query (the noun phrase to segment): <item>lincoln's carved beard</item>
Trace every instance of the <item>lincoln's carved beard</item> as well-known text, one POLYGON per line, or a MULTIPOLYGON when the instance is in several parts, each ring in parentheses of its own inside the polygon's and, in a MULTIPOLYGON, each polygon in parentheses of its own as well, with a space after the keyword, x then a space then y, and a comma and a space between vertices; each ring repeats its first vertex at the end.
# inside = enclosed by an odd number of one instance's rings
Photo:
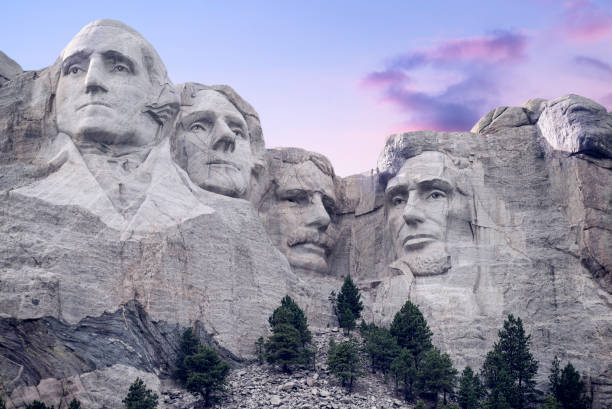
POLYGON ((415 277, 420 276, 430 276, 443 274, 448 271, 451 266, 450 257, 446 249, 445 243, 439 241, 431 243, 424 248, 407 252, 402 255, 401 260, 407 264, 415 277))

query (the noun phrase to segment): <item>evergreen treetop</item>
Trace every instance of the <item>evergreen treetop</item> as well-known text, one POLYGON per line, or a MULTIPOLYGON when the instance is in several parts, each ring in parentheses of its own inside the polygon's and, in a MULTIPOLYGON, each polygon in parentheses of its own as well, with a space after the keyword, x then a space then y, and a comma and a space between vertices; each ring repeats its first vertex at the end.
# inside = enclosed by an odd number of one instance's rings
POLYGON ((466 366, 463 371, 459 381, 458 402, 461 409, 478 409, 480 406, 480 402, 484 395, 483 387, 477 374, 475 374, 470 366, 466 366))
POLYGON ((81 409, 81 405, 80 401, 75 398, 73 398, 69 404, 68 409, 81 409))
POLYGON ((345 329, 348 334, 351 330, 355 328, 357 319, 360 318, 363 307, 361 300, 361 296, 358 289, 352 280, 350 275, 347 275, 344 280, 342 287, 336 298, 336 312, 340 327, 345 329))
POLYGON ((308 329, 307 319, 303 311, 291 297, 287 295, 281 301, 281 306, 276 309, 268 319, 271 328, 274 330, 274 327, 280 324, 288 324, 294 327, 300 333, 300 341, 303 346, 310 342, 313 337, 308 329))
POLYGON ((185 357, 196 353, 201 345, 199 338, 193 331, 192 328, 187 328, 183 333, 181 338, 181 342, 177 353, 175 377, 184 385, 187 379, 187 373, 184 362, 185 357))
POLYGON ((222 360, 214 349, 208 346, 200 346, 195 354, 191 354, 185 357, 185 366, 187 373, 186 387, 193 392, 200 392, 204 399, 206 407, 210 406, 213 392, 217 390, 223 390, 226 379, 230 371, 230 367, 228 363, 222 360))
POLYGON ((147 389, 142 379, 137 378, 130 386, 127 396, 121 401, 125 404, 125 409, 155 409, 158 405, 158 395, 154 393, 149 389, 147 389))
POLYGON ((347 387, 349 393, 351 392, 356 379, 363 374, 363 373, 360 367, 359 350, 356 341, 351 337, 348 341, 344 341, 336 345, 331 339, 328 354, 328 369, 341 380, 343 386, 347 387))
POLYGON ((488 401, 499 405, 506 404, 515 409, 523 409, 529 407, 535 400, 535 376, 537 372, 538 364, 530 352, 530 336, 526 335, 520 317, 515 319, 511 313, 504 323, 503 328, 498 332, 499 338, 494 345, 493 350, 488 353, 483 366, 483 373, 486 381, 486 385, 491 391, 488 401))
POLYGON ((580 376, 571 363, 568 363, 564 368, 561 373, 558 391, 556 398, 563 408, 564 409, 585 409, 590 407, 591 400, 585 395, 585 385, 580 376))
POLYGON ((415 361, 415 365, 417 369, 423 353, 431 349, 433 346, 431 341, 432 333, 428 326, 426 321, 418 307, 408 300, 406 302, 398 313, 397 312, 390 327, 390 332, 396 339, 399 346, 410 351, 414 357, 415 361))
POLYGON ((445 353, 441 353, 437 348, 432 348, 425 353, 421 367, 418 373, 418 381, 420 389, 433 395, 436 405, 438 400, 438 393, 443 392, 443 402, 445 406, 447 402, 446 395, 453 392, 455 386, 457 371, 453 366, 452 362, 449 355, 445 353))

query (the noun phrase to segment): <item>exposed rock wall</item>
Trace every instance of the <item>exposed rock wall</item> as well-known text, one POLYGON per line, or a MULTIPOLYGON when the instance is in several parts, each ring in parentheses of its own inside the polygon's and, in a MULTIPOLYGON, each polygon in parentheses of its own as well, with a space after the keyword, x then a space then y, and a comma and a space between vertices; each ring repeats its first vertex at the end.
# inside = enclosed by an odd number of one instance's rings
MULTIPOLYGON (((65 129, 58 130, 56 94, 71 89, 98 95, 117 92, 113 78, 79 89, 80 73, 97 62, 95 53, 71 71, 72 56, 63 55, 51 68, 26 73, 0 53, 0 301, 0 391, 16 408, 33 399, 43 398, 56 405, 76 395, 90 407, 116 407, 126 389, 126 379, 141 376, 157 390, 171 372, 180 332, 191 325, 235 363, 253 358, 253 342, 268 331, 267 318, 287 293, 305 309, 311 325, 321 328, 337 325, 328 297, 350 273, 362 291, 365 320, 387 325, 408 298, 420 305, 433 331, 435 344, 451 354, 456 366, 480 366, 507 314, 520 315, 533 339, 532 350, 540 363, 539 380, 543 386, 553 355, 572 362, 587 380, 597 409, 612 404, 612 116, 595 102, 572 95, 553 100, 531 100, 521 107, 501 107, 486 114, 470 132, 448 133, 425 131, 391 135, 383 148, 376 169, 342 179, 334 174, 332 164, 322 155, 290 147, 268 151, 265 165, 260 159, 264 141, 256 112, 230 88, 198 86, 207 92, 176 91, 170 82, 160 83, 164 100, 143 106, 138 145, 114 125, 102 132, 98 120, 119 104, 144 102, 127 97, 89 102, 72 117, 62 112, 65 129), (199 152, 204 172, 192 161, 187 165, 190 151, 199 152), (190 150, 179 148, 178 136, 189 142, 190 150), (214 175, 214 188, 207 189, 207 175, 214 175), (209 121, 211 111, 222 114, 209 121)), ((108 30, 152 49, 144 39, 121 23, 101 21, 88 26, 73 41, 88 41, 108 30)), ((137 51, 113 74, 128 75, 141 61, 137 51)), ((159 59, 156 73, 164 70, 159 59)))

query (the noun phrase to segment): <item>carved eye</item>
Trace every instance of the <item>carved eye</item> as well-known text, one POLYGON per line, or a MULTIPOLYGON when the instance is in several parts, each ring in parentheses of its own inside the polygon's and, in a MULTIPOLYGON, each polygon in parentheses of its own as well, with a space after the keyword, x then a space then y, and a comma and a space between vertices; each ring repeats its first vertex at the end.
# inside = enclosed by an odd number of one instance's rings
POLYGON ((308 194, 304 193, 296 193, 296 194, 289 196, 288 195, 285 199, 286 201, 293 204, 300 205, 307 203, 309 199, 308 194))
POLYGON ((446 198, 446 194, 440 191, 433 191, 427 198, 427 199, 436 200, 438 200, 446 198))
POLYGON ((245 136, 244 132, 239 128, 232 128, 232 131, 237 137, 244 138, 245 136))
POLYGON ((80 66, 74 65, 70 67, 69 66, 68 73, 74 75, 78 74, 78 73, 83 70, 79 67, 80 66))
POLYGON ((406 203, 406 199, 402 196, 396 196, 391 199, 392 206, 398 206, 403 205, 406 203))
POLYGON ((205 123, 201 122, 194 122, 189 128, 190 131, 195 132, 207 132, 209 127, 205 123))
POLYGON ((126 66, 121 64, 117 64, 113 67, 112 71, 117 72, 122 72, 129 73, 130 71, 129 67, 126 66))

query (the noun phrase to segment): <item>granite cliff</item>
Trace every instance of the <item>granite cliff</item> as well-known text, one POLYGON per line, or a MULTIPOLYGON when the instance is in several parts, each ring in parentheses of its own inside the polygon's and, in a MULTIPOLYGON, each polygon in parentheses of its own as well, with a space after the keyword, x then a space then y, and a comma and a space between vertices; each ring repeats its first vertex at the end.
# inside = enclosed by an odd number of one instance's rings
POLYGON ((70 42, 54 64, 40 71, 24 71, 13 61, 0 52, 0 393, 14 408, 39 397, 57 404, 78 397, 92 407, 118 407, 128 385, 125 379, 140 376, 159 391, 171 372, 181 331, 190 326, 239 366, 253 358, 253 341, 267 333, 267 318, 286 293, 303 307, 312 326, 323 329, 336 324, 328 297, 349 273, 363 291, 365 320, 387 324, 408 298, 419 305, 433 330, 435 344, 451 355, 456 366, 480 366, 507 314, 520 315, 533 339, 532 349, 540 363, 539 382, 544 384, 553 355, 572 361, 587 381, 596 409, 612 406, 612 116, 598 103, 573 94, 552 100, 531 100, 520 107, 500 107, 485 115, 470 132, 414 132, 389 136, 373 169, 347 178, 338 177, 327 157, 297 148, 266 149, 257 112, 229 86, 173 85, 153 47, 135 31, 121 23, 105 20, 89 24, 70 42))

